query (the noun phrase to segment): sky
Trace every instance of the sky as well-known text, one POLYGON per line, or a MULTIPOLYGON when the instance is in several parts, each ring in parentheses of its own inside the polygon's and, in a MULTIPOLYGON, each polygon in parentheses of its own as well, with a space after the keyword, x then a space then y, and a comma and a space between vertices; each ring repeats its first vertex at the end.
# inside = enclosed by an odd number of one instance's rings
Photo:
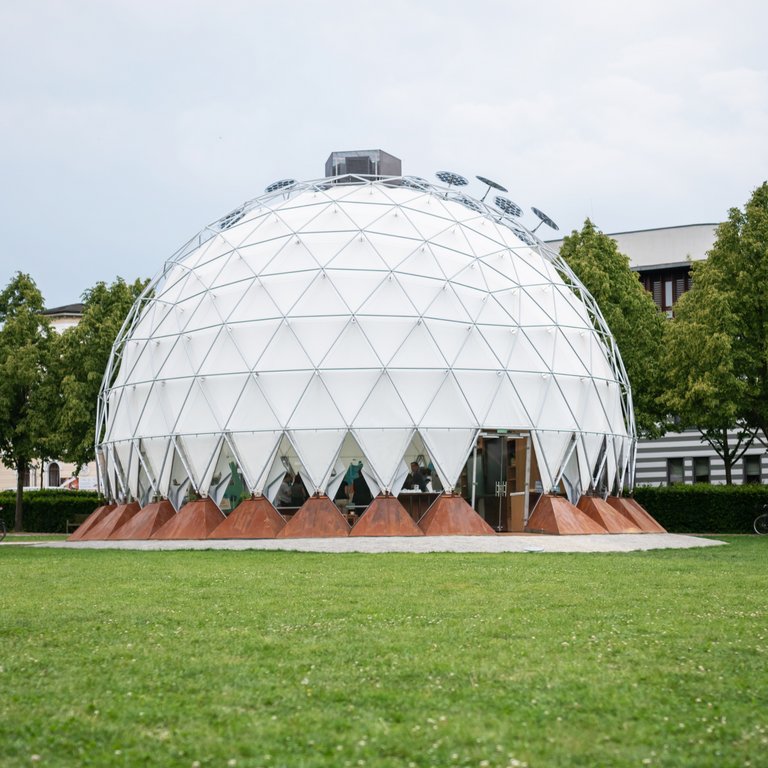
MULTIPOLYGON (((768 4, 763 0, 570 1, 467 0, 292 0, 122 0, 3 0, 0 13, 0 288, 19 270, 32 274, 50 307, 77 301, 95 282, 153 276, 189 237, 279 178, 321 178, 326 158, 333 150, 382 149, 402 159, 404 173, 433 178, 438 169, 493 178, 509 189, 509 197, 527 209, 538 206, 560 225, 560 233, 538 230, 545 239, 580 228, 587 217, 607 233, 725 220, 730 207, 742 207, 754 189, 768 177, 768 4)), ((466 190, 481 197, 485 189, 476 182, 466 190)), ((538 223, 529 212, 522 223, 538 223)))

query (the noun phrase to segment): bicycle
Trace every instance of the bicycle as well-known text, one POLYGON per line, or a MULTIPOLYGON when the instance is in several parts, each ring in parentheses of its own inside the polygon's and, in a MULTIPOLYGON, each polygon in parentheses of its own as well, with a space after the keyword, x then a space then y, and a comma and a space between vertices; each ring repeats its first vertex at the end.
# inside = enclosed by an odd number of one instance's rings
POLYGON ((758 535, 768 535, 768 504, 763 509, 762 513, 754 520, 753 527, 755 531, 758 535))

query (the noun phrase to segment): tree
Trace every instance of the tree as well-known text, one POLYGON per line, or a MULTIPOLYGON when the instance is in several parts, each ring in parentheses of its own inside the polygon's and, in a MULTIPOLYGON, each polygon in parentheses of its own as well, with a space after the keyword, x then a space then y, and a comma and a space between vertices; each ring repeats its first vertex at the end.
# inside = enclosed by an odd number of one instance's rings
POLYGON ((147 280, 137 280, 128 285, 121 277, 110 285, 100 282, 83 294, 84 307, 82 319, 78 325, 66 330, 62 336, 62 351, 60 361, 62 368, 61 386, 62 400, 56 431, 60 436, 60 456, 76 465, 78 473, 83 465, 95 459, 95 430, 98 395, 113 343, 131 307, 146 286, 147 280))
POLYGON ((692 266, 693 288, 676 303, 674 320, 667 329, 665 360, 668 384, 665 400, 669 408, 680 417, 682 426, 696 426, 724 460, 729 483, 731 466, 739 459, 759 431, 768 439, 768 183, 764 183, 754 191, 743 212, 732 207, 727 221, 718 227, 716 240, 706 260, 692 266), (737 444, 729 443, 728 429, 738 428, 737 444))
POLYGON ((601 232, 588 218, 581 231, 574 231, 564 238, 560 253, 595 299, 615 339, 620 352, 631 384, 637 429, 641 436, 652 438, 662 435, 666 429, 666 412, 661 400, 663 381, 660 359, 664 319, 650 295, 640 283, 638 275, 630 270, 628 257, 619 252, 616 242, 601 232))
POLYGON ((4 463, 17 471, 17 484, 14 529, 20 532, 23 528, 23 492, 25 472, 33 458, 45 458, 51 449, 49 422, 50 412, 44 405, 43 391, 51 375, 50 366, 55 344, 54 335, 47 320, 43 314, 44 304, 42 295, 29 275, 18 272, 0 295, 0 422, 0 456, 4 463))

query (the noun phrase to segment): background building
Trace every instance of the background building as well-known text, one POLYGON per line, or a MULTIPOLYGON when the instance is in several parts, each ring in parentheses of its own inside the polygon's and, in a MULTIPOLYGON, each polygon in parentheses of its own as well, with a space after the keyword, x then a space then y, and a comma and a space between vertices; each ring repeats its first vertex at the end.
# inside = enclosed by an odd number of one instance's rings
MULTIPOLYGON (((681 295, 691 287, 690 266, 692 262, 705 260, 716 239, 718 223, 704 223, 608 234, 616 242, 619 250, 629 258, 631 269, 637 272, 643 285, 652 295, 659 308, 669 317, 673 317, 673 305, 681 295)), ((695 429, 681 432, 669 432, 661 438, 654 440, 639 439, 637 448, 636 485, 660 485, 684 482, 689 484, 694 482, 725 483, 725 471, 723 461, 695 429)), ((733 466, 733 483, 761 483, 767 477, 766 446, 756 439, 742 459, 733 466)), ((558 252, 562 239, 548 243, 558 252)))
MULTIPOLYGON (((67 488, 93 490, 97 490, 96 464, 92 462, 82 468, 77 478, 74 477, 75 465, 58 460, 51 460, 33 462, 25 473, 24 484, 25 489, 33 490, 44 488, 67 488)), ((43 312, 54 331, 60 334, 69 328, 76 326, 82 317, 84 305, 80 302, 47 309, 43 312)), ((17 486, 17 474, 15 470, 0 463, 0 489, 15 490, 17 486)))

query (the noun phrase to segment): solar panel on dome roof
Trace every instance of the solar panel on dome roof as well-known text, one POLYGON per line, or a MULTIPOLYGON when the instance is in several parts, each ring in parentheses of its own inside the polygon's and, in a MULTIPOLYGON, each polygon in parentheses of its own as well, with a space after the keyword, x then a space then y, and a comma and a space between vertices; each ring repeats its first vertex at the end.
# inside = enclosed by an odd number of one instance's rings
POLYGON ((522 208, 509 199, 501 196, 495 196, 495 205, 505 213, 511 216, 519 217, 522 213, 522 208))
POLYGON ((239 207, 220 219, 219 224, 219 229, 222 230, 229 228, 242 219, 245 214, 245 209, 243 205, 239 207))
POLYGON ((504 192, 508 191, 507 189, 498 183, 485 177, 478 175, 477 174, 476 178, 483 183, 494 189, 504 192))
MULTIPOLYGON (((543 223, 555 230, 559 230, 559 228, 553 220, 543 212, 536 208, 532 206, 531 210, 541 221, 543 223)), ((536 227, 540 226, 540 224, 536 227)))
POLYGON ((504 222, 514 233, 521 241, 530 246, 536 246, 536 241, 525 229, 506 219, 504 222))
POLYGON ((265 189, 265 193, 270 193, 286 187, 292 186, 296 184, 296 179, 281 179, 283 180, 276 181, 268 185, 265 189))
POLYGON ((477 212, 483 212, 480 204, 473 199, 465 195, 456 195, 453 199, 460 203, 466 207, 477 212))
POLYGON ((468 184, 468 180, 464 177, 458 174, 448 171, 439 171, 435 174, 437 178, 444 183, 450 186, 464 186, 468 184))
POLYGON ((428 181, 420 177, 412 176, 402 177, 401 185, 407 187, 422 190, 427 190, 430 186, 428 181))

